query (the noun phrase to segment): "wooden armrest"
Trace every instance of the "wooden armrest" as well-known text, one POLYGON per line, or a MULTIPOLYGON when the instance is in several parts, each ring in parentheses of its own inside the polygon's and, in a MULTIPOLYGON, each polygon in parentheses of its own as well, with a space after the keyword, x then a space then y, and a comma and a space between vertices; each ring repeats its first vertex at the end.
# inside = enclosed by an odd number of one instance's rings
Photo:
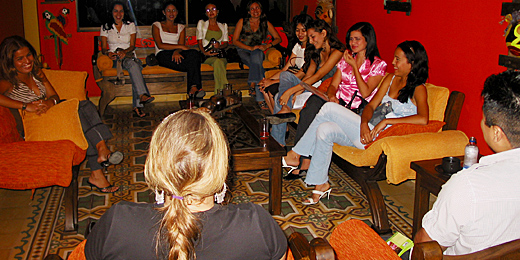
POLYGON ((335 258, 334 251, 332 247, 325 239, 321 238, 314 238, 310 243, 310 259, 313 260, 334 260, 335 258))
POLYGON ((288 239, 290 248, 293 255, 294 259, 325 260, 334 260, 335 258, 334 251, 330 244, 326 240, 322 238, 316 238, 309 242, 307 240, 301 233, 295 232, 290 235, 288 239))
POLYGON ((443 253, 442 249, 439 244, 435 241, 430 241, 428 242, 420 243, 416 243, 414 246, 411 259, 413 260, 436 259, 442 259, 443 257, 443 253))
POLYGON ((419 243, 415 244, 413 249, 412 256, 411 260, 420 260, 424 259, 429 260, 443 259, 448 260, 476 259, 520 259, 520 239, 515 240, 498 245, 482 250, 469 254, 454 256, 444 256, 442 250, 440 246, 436 241, 432 241, 423 243, 419 243))

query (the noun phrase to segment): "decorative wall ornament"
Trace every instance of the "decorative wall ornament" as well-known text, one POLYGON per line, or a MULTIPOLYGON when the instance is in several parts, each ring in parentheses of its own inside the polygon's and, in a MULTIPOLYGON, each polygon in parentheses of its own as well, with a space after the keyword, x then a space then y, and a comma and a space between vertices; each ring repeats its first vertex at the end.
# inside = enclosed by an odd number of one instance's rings
POLYGON ((51 12, 47 10, 42 13, 43 18, 45 21, 46 28, 48 29, 51 34, 50 36, 43 38, 46 39, 50 39, 50 38, 54 39, 55 49, 55 54, 57 63, 60 69, 63 63, 62 43, 68 44, 68 36, 64 29, 68 22, 68 17, 70 10, 66 8, 62 8, 59 16, 55 17, 51 12))
POLYGON ((407 15, 410 15, 411 9, 411 0, 385 0, 384 3, 384 9, 388 11, 386 12, 390 15, 391 11, 395 11, 406 12, 407 15))

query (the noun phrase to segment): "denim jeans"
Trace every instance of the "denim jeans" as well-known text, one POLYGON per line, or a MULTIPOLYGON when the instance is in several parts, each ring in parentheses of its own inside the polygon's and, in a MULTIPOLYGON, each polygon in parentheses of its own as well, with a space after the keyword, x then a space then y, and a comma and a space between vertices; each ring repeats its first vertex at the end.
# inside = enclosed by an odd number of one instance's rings
POLYGON ((87 165, 92 171, 102 169, 101 163, 97 163, 98 153, 96 146, 100 141, 105 141, 110 139, 113 137, 109 129, 102 121, 100 117, 96 107, 90 100, 84 100, 79 102, 78 114, 85 137, 88 143, 88 147, 86 153, 86 157, 88 160, 87 165))
POLYGON ((256 95, 255 99, 259 102, 264 100, 263 94, 260 91, 257 84, 265 77, 265 71, 263 67, 263 63, 265 56, 264 52, 262 50, 258 49, 252 51, 239 48, 237 48, 238 53, 243 63, 249 67, 248 85, 255 82, 255 89, 256 95))
MULTIPOLYGON (((140 102, 140 96, 144 94, 150 95, 149 91, 144 80, 142 73, 142 63, 139 59, 135 58, 124 58, 122 64, 122 68, 128 71, 132 83, 133 103, 133 107, 144 107, 140 102)), ((114 61, 114 68, 116 65, 116 61, 114 61)))
MULTIPOLYGON (((283 93, 294 86, 298 85, 302 81, 292 73, 287 71, 283 71, 280 75, 279 80, 279 92, 275 95, 274 99, 275 103, 273 112, 276 114, 280 111, 282 107, 279 102, 279 98, 281 97, 283 93)), ((286 142, 285 142, 287 123, 284 123, 276 125, 272 125, 271 134, 276 141, 285 146, 286 142)), ((292 95, 286 104, 292 109, 292 95)))
MULTIPOLYGON (((333 148, 334 143, 344 146, 351 146, 360 149, 364 149, 364 145, 360 141, 360 129, 361 117, 350 110, 338 104, 329 102, 324 105, 300 140, 292 150, 298 154, 304 156, 312 156, 311 163, 305 181, 309 185, 319 185, 328 182, 328 170, 330 165, 333 148)), ((370 129, 375 127, 369 124, 370 129)))

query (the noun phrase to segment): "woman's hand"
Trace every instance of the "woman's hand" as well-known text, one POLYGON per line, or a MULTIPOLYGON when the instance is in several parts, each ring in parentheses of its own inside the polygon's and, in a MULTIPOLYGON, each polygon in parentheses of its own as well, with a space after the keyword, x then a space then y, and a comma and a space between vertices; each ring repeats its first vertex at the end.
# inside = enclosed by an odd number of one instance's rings
POLYGON ((266 78, 262 79, 259 83, 258 82, 259 88, 262 92, 266 87, 268 87, 273 84, 274 84, 274 81, 268 78, 266 78))
POLYGON ((26 110, 30 112, 36 112, 37 115, 40 115, 46 113, 48 109, 54 105, 54 101, 52 100, 36 100, 38 101, 34 101, 30 104, 28 104, 26 110), (35 108, 32 107, 34 106, 35 108))
POLYGON ((124 59, 126 55, 126 51, 122 50, 118 51, 117 50, 116 54, 119 59, 122 60, 124 59))
POLYGON ((386 119, 384 119, 379 123, 372 129, 370 133, 372 140, 373 140, 378 136, 381 131, 383 131, 388 124, 386 119))
POLYGON ((350 54, 348 50, 346 50, 343 55, 344 60, 351 66, 354 68, 357 68, 354 66, 357 66, 356 61, 356 59, 350 54))
POLYGON ((107 55, 110 59, 115 60, 117 59, 118 55, 116 53, 112 52, 108 52, 107 55))
POLYGON ((368 125, 368 123, 361 123, 360 130, 360 142, 365 145, 371 142, 372 142, 373 138, 371 136, 371 131, 368 125))
POLYGON ((181 63, 184 58, 180 53, 180 51, 174 51, 172 57, 172 61, 176 62, 177 64, 181 63))
POLYGON ((327 91, 327 95, 329 99, 329 102, 333 102, 339 104, 339 100, 336 96, 336 95, 332 93, 328 93, 327 91))
POLYGON ((284 106, 285 104, 286 106, 293 93, 289 93, 289 91, 285 91, 282 95, 279 100, 280 105, 284 106))

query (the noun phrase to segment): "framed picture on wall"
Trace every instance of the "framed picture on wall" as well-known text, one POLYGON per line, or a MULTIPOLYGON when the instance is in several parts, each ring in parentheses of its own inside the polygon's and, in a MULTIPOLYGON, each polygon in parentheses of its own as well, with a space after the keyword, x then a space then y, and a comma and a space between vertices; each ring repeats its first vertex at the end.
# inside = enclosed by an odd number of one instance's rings
MULTIPOLYGON (((76 0, 78 31, 95 31, 99 30, 100 26, 106 22, 111 14, 109 9, 113 0, 76 0)), ((164 1, 158 0, 122 0, 127 4, 127 8, 130 12, 130 16, 137 26, 150 26, 156 21, 161 21, 165 19, 162 10, 164 1)), ((179 10, 176 22, 186 24, 191 27, 195 27, 197 23, 200 19, 205 19, 205 6, 208 0, 179 0, 174 2, 179 10)), ((247 13, 247 4, 250 0, 221 0, 216 4, 219 11, 219 15, 218 20, 232 26, 241 18, 246 17, 247 13)), ((263 9, 271 23, 276 26, 282 26, 283 22, 290 21, 290 0, 257 0, 262 4, 263 9)), ((45 0, 49 2, 54 0, 45 0)))
POLYGON ((384 3, 384 9, 388 11, 386 12, 390 15, 391 11, 395 11, 406 12, 408 16, 409 14, 410 16, 411 8, 411 0, 385 0, 384 3))

